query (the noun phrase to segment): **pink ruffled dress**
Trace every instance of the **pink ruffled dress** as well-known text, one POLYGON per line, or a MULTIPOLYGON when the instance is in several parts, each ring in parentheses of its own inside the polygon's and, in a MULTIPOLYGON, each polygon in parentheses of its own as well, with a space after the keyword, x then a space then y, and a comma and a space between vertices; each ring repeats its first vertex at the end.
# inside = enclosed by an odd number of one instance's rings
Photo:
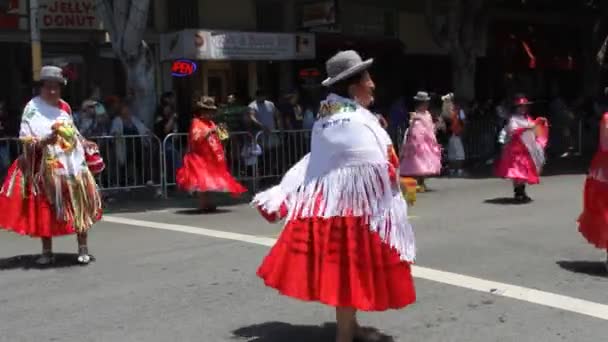
POLYGON ((441 173, 441 147, 437 141, 435 133, 435 126, 431 115, 428 111, 423 113, 413 113, 410 127, 405 134, 401 151, 400 175, 413 177, 437 175, 441 173))

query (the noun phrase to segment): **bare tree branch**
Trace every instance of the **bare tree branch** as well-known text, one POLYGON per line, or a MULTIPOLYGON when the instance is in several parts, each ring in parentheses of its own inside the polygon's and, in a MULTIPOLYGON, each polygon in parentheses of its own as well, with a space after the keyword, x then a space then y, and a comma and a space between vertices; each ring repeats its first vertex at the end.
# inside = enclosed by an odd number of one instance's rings
POLYGON ((150 0, 131 0, 130 3, 128 17, 124 31, 125 35, 123 43, 123 48, 127 54, 131 54, 137 51, 141 48, 141 44, 147 25, 147 20, 150 3, 150 0))
POLYGON ((446 31, 445 29, 445 24, 437 23, 437 13, 435 13, 435 6, 434 0, 426 0, 425 3, 425 18, 433 39, 438 46, 449 49, 447 38, 445 36, 446 31))
POLYGON ((129 7, 131 7, 131 0, 114 0, 113 3, 113 17, 115 21, 118 32, 123 32, 122 35, 124 35, 125 30, 126 26, 129 7))
POLYGON ((605 65, 606 52, 608 48, 608 37, 607 35, 602 44, 601 47, 598 52, 596 57, 597 61, 600 66, 604 67, 605 65))
POLYGON ((103 25, 105 30, 109 32, 110 36, 112 37, 116 34, 117 30, 116 23, 113 16, 113 10, 110 1, 106 0, 96 0, 95 3, 96 12, 99 17, 102 18, 103 25))

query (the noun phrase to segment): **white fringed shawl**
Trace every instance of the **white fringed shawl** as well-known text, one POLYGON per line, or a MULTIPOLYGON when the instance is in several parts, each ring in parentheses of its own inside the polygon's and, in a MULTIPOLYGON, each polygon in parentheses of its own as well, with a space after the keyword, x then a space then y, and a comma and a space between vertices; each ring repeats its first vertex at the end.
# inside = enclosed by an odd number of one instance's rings
POLYGON ((398 251, 402 260, 412 262, 415 258, 415 240, 413 230, 408 221, 407 205, 402 196, 398 182, 391 181, 389 173, 388 150, 391 144, 390 138, 371 113, 352 101, 332 94, 321 105, 321 117, 313 126, 311 152, 303 158, 286 173, 280 184, 255 196, 252 204, 269 213, 277 213, 284 203, 288 208, 287 221, 299 218, 321 217, 325 218, 354 216, 366 218, 372 231, 379 234, 383 241, 398 251), (317 203, 318 197, 322 199, 321 203, 317 203))

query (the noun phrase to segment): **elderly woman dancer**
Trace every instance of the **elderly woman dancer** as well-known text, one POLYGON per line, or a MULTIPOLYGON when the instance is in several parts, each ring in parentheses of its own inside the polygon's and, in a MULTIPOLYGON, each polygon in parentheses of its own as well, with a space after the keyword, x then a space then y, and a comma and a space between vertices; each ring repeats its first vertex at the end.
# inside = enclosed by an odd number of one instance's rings
POLYGON ((319 118, 313 127, 311 152, 287 172, 279 185, 257 195, 252 202, 268 221, 287 219, 284 229, 277 242, 266 257, 257 272, 267 286, 274 288, 284 295, 301 300, 319 302, 335 308, 337 323, 336 342, 351 342, 355 339, 368 340, 370 332, 360 328, 356 318, 357 311, 380 311, 403 308, 415 301, 415 291, 410 266, 415 256, 415 242, 412 228, 408 221, 407 206, 399 188, 398 171, 398 160, 389 137, 374 115, 366 109, 373 100, 374 84, 367 70, 374 61, 364 60, 354 51, 343 51, 331 58, 326 65, 328 77, 323 83, 331 92, 322 103, 319 118))
POLYGON ((23 144, 23 153, 12 165, 0 191, 0 227, 24 235, 42 239, 42 256, 36 261, 43 266, 54 262, 51 238, 76 233, 78 242, 78 263, 87 264, 91 261, 87 245, 87 232, 102 216, 101 200, 94 177, 88 167, 85 152, 97 149, 95 144, 85 140, 75 127, 69 105, 61 99, 61 91, 66 82, 61 69, 53 66, 44 66, 41 71, 41 84, 40 95, 29 101, 23 112, 20 131, 20 139, 23 144))

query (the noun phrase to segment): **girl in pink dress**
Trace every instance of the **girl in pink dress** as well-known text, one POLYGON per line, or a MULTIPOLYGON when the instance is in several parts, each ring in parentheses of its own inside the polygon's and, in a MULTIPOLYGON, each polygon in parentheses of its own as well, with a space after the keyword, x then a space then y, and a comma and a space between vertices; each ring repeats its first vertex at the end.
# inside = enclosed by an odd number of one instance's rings
MULTIPOLYGON (((601 249, 608 250, 608 111, 602 118, 600 128, 600 140, 598 150, 594 157, 586 180, 584 192, 584 206, 583 211, 578 220, 579 226, 579 230, 588 242, 601 249)), ((605 264, 608 270, 608 258, 605 264)))
POLYGON ((507 141, 503 150, 502 155, 496 166, 496 173, 499 177, 513 180, 514 197, 517 202, 530 202, 531 198, 526 194, 526 184, 538 184, 540 181, 540 175, 545 162, 545 156, 544 152, 548 139, 548 126, 546 118, 540 118, 533 120, 529 114, 529 107, 532 103, 524 95, 517 95, 515 101, 516 112, 511 117, 505 129, 506 131, 507 141))
POLYGON ((425 92, 419 92, 414 98, 416 102, 416 108, 415 112, 410 114, 410 128, 406 131, 401 150, 400 175, 403 177, 412 177, 417 178, 420 192, 424 192, 426 188, 424 181, 426 177, 440 174, 441 170, 441 148, 436 139, 436 128, 432 116, 428 110, 431 97, 425 92))

